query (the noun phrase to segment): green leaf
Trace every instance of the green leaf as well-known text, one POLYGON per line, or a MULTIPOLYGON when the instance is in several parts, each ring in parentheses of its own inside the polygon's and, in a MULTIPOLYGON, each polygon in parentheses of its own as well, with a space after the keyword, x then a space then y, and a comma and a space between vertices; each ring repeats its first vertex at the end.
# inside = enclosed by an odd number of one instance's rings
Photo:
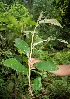
POLYGON ((34 66, 39 70, 41 70, 44 71, 42 70, 47 71, 53 71, 58 70, 58 68, 52 61, 48 60, 47 61, 35 63, 34 66))
POLYGON ((8 19, 7 18, 3 18, 1 15, 0 20, 0 22, 8 22, 8 19))
POLYGON ((41 90, 42 88, 41 77, 37 77, 39 78, 34 79, 33 84, 32 86, 34 90, 41 90))
POLYGON ((0 28, 1 32, 2 30, 6 30, 6 26, 2 24, 0 24, 0 28))
POLYGON ((0 31, 6 30, 6 28, 2 27, 1 29, 0 27, 0 31))
POLYGON ((14 25, 15 25, 17 28, 19 24, 17 20, 14 16, 8 16, 9 21, 14 25))
POLYGON ((22 53, 26 52, 25 53, 29 58, 30 49, 27 43, 19 38, 16 38, 15 40, 15 44, 14 44, 22 53))
POLYGON ((68 44, 67 47, 70 48, 70 44, 68 44))
POLYGON ((56 1, 56 5, 59 1, 59 0, 54 0, 56 1))
POLYGON ((22 73, 27 74, 28 71, 26 67, 19 62, 19 61, 14 58, 8 58, 10 59, 5 59, 7 60, 3 61, 4 66, 9 67, 10 67, 15 70, 19 72, 24 72, 22 73))
POLYGON ((60 23, 55 19, 45 19, 40 21, 39 20, 39 24, 44 23, 49 23, 55 25, 62 27, 60 23))

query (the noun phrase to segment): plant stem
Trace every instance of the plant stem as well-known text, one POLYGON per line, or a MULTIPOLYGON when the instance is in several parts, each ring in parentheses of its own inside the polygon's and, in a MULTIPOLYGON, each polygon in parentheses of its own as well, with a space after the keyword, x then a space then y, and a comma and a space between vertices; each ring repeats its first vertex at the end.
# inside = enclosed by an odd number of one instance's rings
MULTIPOLYGON (((32 56, 33 47, 34 35, 36 31, 36 29, 39 24, 38 22, 40 21, 43 15, 43 12, 41 12, 39 17, 37 21, 37 23, 34 29, 34 33, 33 31, 32 36, 31 46, 30 57, 29 56, 30 60, 32 56)), ((32 91, 30 79, 31 71, 31 67, 30 69, 31 66, 29 64, 29 72, 28 76, 29 84, 29 92, 31 95, 32 96, 33 96, 32 91)))

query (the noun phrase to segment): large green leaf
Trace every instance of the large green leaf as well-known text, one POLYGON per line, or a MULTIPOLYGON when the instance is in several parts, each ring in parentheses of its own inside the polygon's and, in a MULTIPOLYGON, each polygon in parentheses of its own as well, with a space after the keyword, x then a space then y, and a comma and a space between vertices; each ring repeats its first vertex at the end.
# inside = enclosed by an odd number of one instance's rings
POLYGON ((41 77, 37 77, 39 78, 34 79, 33 84, 32 86, 34 90, 41 90, 42 88, 41 77))
POLYGON ((49 71, 53 71, 58 70, 58 68, 52 61, 48 60, 47 61, 35 63, 34 66, 39 70, 49 71))
POLYGON ((5 59, 7 60, 3 61, 4 66, 10 67, 15 70, 19 72, 24 72, 24 74, 27 74, 28 71, 26 67, 19 62, 19 61, 14 58, 8 58, 10 59, 5 59))
POLYGON ((15 40, 15 44, 14 44, 20 51, 24 53, 24 51, 29 58, 30 49, 27 43, 19 38, 16 38, 15 40))

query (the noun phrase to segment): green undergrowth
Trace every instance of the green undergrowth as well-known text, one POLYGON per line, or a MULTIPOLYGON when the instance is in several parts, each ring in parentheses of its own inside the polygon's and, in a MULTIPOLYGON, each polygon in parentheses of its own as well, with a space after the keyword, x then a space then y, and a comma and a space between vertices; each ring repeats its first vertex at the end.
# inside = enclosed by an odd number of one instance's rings
MULTIPOLYGON (((9 0, 9 2, 5 1, 9 5, 2 3, 4 2, 0 2, 0 12, 1 10, 0 17, 0 58, 0 98, 3 99, 31 99, 31 95, 29 93, 28 86, 29 88, 28 75, 28 60, 31 49, 30 48, 32 36, 33 31, 36 25, 36 23, 37 19, 42 9, 44 13, 43 14, 42 20, 39 20, 38 26, 36 29, 34 37, 33 48, 32 58, 37 58, 43 61, 43 62, 36 64, 35 63, 36 70, 31 70, 31 84, 33 95, 32 99, 69 99, 70 97, 70 77, 68 76, 62 77, 64 76, 59 76, 49 73, 50 70, 55 70, 59 69, 55 66, 58 64, 70 64, 70 37, 69 39, 70 35, 68 24, 68 16, 66 19, 66 16, 68 12, 68 4, 67 0, 65 0, 62 2, 58 0, 55 0, 53 3, 53 0, 42 0, 42 3, 40 0, 38 1, 34 1, 34 5, 30 7, 33 7, 31 11, 31 8, 30 11, 21 3, 12 1, 11 5, 9 0), (48 9, 50 4, 50 9, 48 9), (61 10, 62 8, 62 12, 61 10), (41 69, 40 67, 41 65, 41 69)), ((15 0, 18 1, 20 0, 15 0)))

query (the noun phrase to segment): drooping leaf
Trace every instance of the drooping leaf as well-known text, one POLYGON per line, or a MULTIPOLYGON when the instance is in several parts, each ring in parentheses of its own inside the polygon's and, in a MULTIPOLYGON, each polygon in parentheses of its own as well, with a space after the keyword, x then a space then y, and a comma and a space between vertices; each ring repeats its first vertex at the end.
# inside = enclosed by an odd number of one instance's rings
POLYGON ((58 41, 68 44, 68 41, 61 39, 57 39, 58 41))
POLYGON ((40 21, 39 20, 39 24, 44 23, 49 23, 55 25, 62 27, 60 23, 55 19, 45 19, 40 21))
POLYGON ((41 90, 42 88, 41 77, 37 77, 39 78, 34 79, 33 84, 32 86, 34 90, 41 90))
POLYGON ((5 59, 7 60, 3 61, 4 66, 9 67, 19 72, 24 72, 22 73, 27 74, 28 71, 26 67, 19 62, 19 61, 14 58, 8 58, 10 59, 5 59))
POLYGON ((20 51, 24 53, 25 51, 25 53, 29 58, 30 49, 27 43, 19 38, 16 38, 15 40, 15 44, 14 44, 20 51))
POLYGON ((34 66, 39 70, 41 70, 44 71, 42 70, 47 71, 53 71, 58 70, 58 68, 52 61, 48 60, 47 61, 35 63, 34 66))

